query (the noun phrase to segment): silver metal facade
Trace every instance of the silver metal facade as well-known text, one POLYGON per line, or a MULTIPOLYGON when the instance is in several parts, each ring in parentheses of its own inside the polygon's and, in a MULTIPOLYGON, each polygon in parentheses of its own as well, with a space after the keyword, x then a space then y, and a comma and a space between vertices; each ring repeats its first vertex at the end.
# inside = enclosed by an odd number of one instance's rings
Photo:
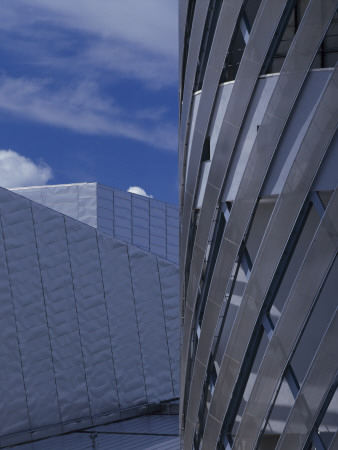
POLYGON ((28 443, 10 447, 13 450, 82 450, 87 449, 110 450, 114 449, 119 450, 179 450, 178 418, 178 414, 159 414, 154 413, 105 425, 101 425, 93 427, 59 436, 55 436, 28 443))
POLYGON ((78 183, 66 185, 51 185, 11 189, 12 191, 57 211, 81 221, 121 240, 150 252, 177 264, 179 243, 178 230, 178 208, 173 205, 160 201, 95 183, 78 183))
POLYGON ((338 0, 181 0, 179 10, 180 70, 180 128, 179 132, 181 308, 182 319, 180 424, 182 449, 215 449, 334 448, 338 427, 338 327, 337 323, 338 173, 337 102, 338 70, 336 66, 338 53, 338 0))
POLYGON ((3 447, 98 425, 152 411, 159 402, 179 397, 179 336, 178 267, 171 262, 119 240, 94 228, 0 187, 0 310, 1 314, 0 379, 0 446, 3 447))

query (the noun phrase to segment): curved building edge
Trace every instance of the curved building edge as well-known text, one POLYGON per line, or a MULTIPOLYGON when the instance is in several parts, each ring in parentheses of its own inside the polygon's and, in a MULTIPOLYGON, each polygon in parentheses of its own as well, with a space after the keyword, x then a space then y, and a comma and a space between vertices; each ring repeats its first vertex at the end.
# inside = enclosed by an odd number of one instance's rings
POLYGON ((183 449, 328 448, 336 441, 338 417, 338 396, 337 387, 338 355, 334 343, 338 335, 337 308, 338 186, 337 92, 338 18, 336 0, 228 0, 182 0, 179 4, 180 85, 180 118, 179 141, 180 189, 181 351, 181 395, 180 406, 181 444, 183 449))

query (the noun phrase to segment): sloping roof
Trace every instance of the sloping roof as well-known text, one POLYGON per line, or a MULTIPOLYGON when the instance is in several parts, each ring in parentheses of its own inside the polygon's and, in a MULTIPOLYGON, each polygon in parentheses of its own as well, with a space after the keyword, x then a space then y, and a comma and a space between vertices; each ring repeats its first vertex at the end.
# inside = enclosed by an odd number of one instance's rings
POLYGON ((0 196, 0 308, 2 341, 0 374, 1 378, 0 417, 1 429, 0 446, 4 446, 100 424, 135 415, 162 401, 178 397, 179 327, 178 273, 176 265, 145 251, 125 243, 80 222, 1 188, 0 196))
POLYGON ((80 450, 97 448, 99 450, 110 450, 112 449, 125 450, 145 449, 150 450, 179 450, 179 426, 178 415, 159 415, 146 415, 135 418, 97 427, 87 429, 80 432, 75 432, 60 436, 53 437, 34 442, 11 447, 14 450, 47 450, 80 450))
POLYGON ((36 186, 10 189, 14 192, 61 213, 94 227, 123 241, 178 264, 178 247, 179 243, 178 230, 179 223, 177 206, 154 199, 113 188, 96 183, 79 183, 75 184, 36 186))

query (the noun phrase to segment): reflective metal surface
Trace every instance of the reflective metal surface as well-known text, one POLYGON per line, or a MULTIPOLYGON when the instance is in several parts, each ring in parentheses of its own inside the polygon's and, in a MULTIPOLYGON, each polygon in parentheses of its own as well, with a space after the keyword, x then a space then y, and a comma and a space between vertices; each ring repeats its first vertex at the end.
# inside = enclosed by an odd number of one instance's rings
POLYGON ((322 405, 329 390, 337 375, 338 367, 338 349, 337 345, 338 319, 338 313, 336 312, 329 326, 308 373, 304 383, 298 395, 293 408, 287 422, 283 433, 278 443, 277 449, 287 449, 304 446, 319 413, 322 405), (316 386, 315 391, 312 386, 316 386))
POLYGON ((121 240, 173 262, 178 264, 178 247, 179 243, 178 230, 179 220, 177 207, 154 199, 123 191, 96 183, 80 183, 76 184, 17 188, 11 190, 27 198, 96 228, 100 231, 107 233, 121 240))
POLYGON ((313 243, 309 250, 287 300, 285 307, 276 327, 257 375, 257 379, 243 415, 234 445, 235 449, 245 445, 250 448, 254 446, 262 426, 263 420, 266 416, 271 401, 293 349, 302 330, 305 320, 311 309, 328 270, 336 253, 338 244, 338 237, 333 239, 331 233, 331 215, 337 211, 338 202, 337 195, 330 205, 325 216, 315 236, 313 243), (317 262, 316 269, 314 274, 313 260, 317 262), (251 417, 255 418, 254 423, 251 417))
POLYGON ((174 399, 179 393, 178 369, 179 339, 178 269, 176 265, 117 239, 90 226, 1 188, 0 193, 0 242, 1 326, 2 344, 0 353, 1 365, 1 400, 0 415, 1 425, 0 446, 12 445, 112 421, 149 411, 162 400, 174 399))
MULTIPOLYGON (((324 186, 329 199, 338 182, 329 162, 337 152, 335 133, 338 115, 334 93, 337 89, 336 71, 332 67, 314 72, 309 71, 338 5, 336 0, 307 0, 278 2, 249 0, 234 16, 233 2, 224 1, 214 36, 223 31, 226 40, 230 29, 232 34, 228 47, 234 50, 239 28, 244 30, 245 48, 238 49, 242 55, 235 80, 216 87, 214 70, 230 61, 216 38, 211 48, 202 89, 198 94, 198 108, 193 111, 193 127, 181 122, 181 144, 189 137, 189 155, 186 168, 181 177, 181 219, 182 223, 180 249, 183 328, 181 378, 182 389, 181 410, 182 444, 184 448, 243 448, 254 448, 262 427, 265 415, 271 406, 271 397, 253 401, 257 387, 268 383, 273 393, 291 355, 292 345, 284 348, 281 342, 289 337, 283 315, 295 289, 298 271, 318 286, 324 283, 325 273, 336 244, 335 238, 322 245, 317 260, 323 262, 321 270, 316 271, 313 261, 303 267, 303 262, 325 207, 318 205, 318 216, 312 191, 317 186, 324 186), (260 347, 261 332, 268 341, 267 348, 277 362, 264 365, 272 372, 266 377, 251 368, 260 347), (261 75, 261 69, 267 60, 276 61, 279 40, 288 48, 280 73, 261 75), (239 26, 245 12, 259 7, 251 28, 239 26), (207 141, 211 162, 206 181, 203 152, 207 141), (224 213, 225 220, 223 236, 219 237, 219 216, 224 213), (280 341, 274 337, 276 323, 283 327, 280 341), (256 403, 261 407, 261 416, 250 411, 256 403), (272 205, 269 211, 259 206, 266 201, 272 205), (233 22, 225 28, 226 12, 233 22), (200 189, 202 173, 204 185, 200 189), (207 77, 210 72, 210 85, 207 77)), ((276 444, 283 425, 281 421, 276 424, 270 424, 260 443, 264 449, 276 444)), ((302 330, 302 315, 294 313, 295 329, 302 330)), ((336 204, 325 216, 338 213, 336 204)), ((312 354, 305 359, 311 362, 312 354)))

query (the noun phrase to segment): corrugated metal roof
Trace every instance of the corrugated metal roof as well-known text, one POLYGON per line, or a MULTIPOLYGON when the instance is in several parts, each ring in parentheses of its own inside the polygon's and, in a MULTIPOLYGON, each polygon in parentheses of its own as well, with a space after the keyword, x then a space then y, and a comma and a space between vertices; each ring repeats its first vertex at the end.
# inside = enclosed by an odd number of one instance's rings
POLYGON ((159 414, 157 415, 148 415, 100 426, 89 428, 80 432, 76 432, 65 435, 57 436, 34 442, 11 447, 12 450, 76 450, 94 449, 99 450, 175 450, 179 450, 179 426, 178 415, 171 415, 159 414))

